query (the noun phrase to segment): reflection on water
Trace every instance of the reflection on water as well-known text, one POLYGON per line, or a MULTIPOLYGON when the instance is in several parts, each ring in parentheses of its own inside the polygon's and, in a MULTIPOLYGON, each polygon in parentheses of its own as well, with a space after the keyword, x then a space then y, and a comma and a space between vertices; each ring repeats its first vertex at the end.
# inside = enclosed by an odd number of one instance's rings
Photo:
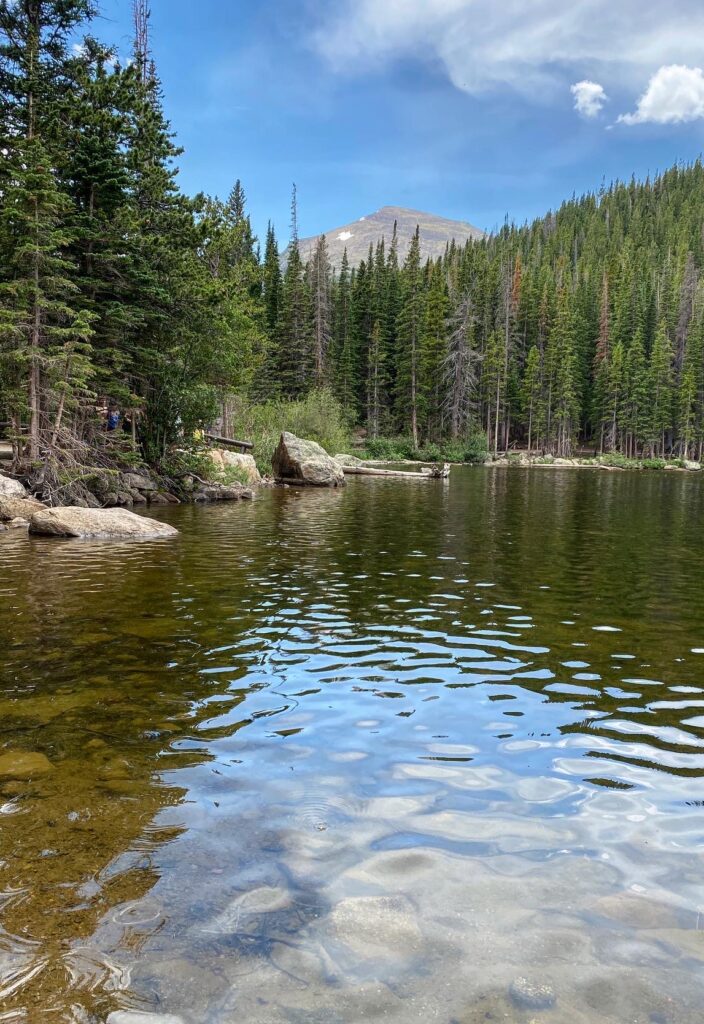
POLYGON ((468 1024, 484 1020, 701 1024, 704 974, 702 869, 704 785, 704 490, 698 478, 680 474, 454 469, 450 483, 356 479, 342 492, 263 491, 251 506, 169 509, 162 514, 182 530, 179 541, 122 545, 41 540, 10 533, 0 537, 0 1022, 90 1024, 123 1007, 179 1015, 185 1024, 349 1024, 364 1020, 468 1024))

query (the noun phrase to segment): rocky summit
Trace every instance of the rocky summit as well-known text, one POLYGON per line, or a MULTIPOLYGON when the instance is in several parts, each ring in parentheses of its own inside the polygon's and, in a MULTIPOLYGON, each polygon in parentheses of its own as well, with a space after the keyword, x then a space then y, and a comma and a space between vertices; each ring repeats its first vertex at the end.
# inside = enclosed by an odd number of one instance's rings
MULTIPOLYGON (((482 230, 466 222, 453 220, 428 213, 396 206, 385 206, 375 212, 350 223, 325 231, 330 261, 338 270, 346 249, 350 265, 355 266, 368 256, 369 246, 375 247, 382 238, 388 250, 396 224, 399 258, 402 263, 406 255, 413 235, 418 225, 420 232, 420 247, 422 260, 442 256, 447 245, 454 239, 456 243, 462 244, 471 239, 483 238, 484 234, 482 230)), ((311 258, 319 235, 300 240, 301 254, 304 262, 311 258)))

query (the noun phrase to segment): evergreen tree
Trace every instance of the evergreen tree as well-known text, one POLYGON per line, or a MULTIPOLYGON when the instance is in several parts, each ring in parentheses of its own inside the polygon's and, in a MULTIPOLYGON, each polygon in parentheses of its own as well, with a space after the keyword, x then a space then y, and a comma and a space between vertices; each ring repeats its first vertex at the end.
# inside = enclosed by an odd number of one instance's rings
POLYGON ((311 314, 309 289, 306 283, 298 236, 296 185, 293 186, 291 212, 291 237, 287 253, 287 262, 283 278, 280 303, 276 329, 276 342, 279 358, 279 374, 281 391, 286 397, 295 398, 304 395, 310 386, 312 378, 311 314))
POLYGON ((408 254, 404 265, 401 286, 401 307, 397 324, 398 351, 397 356, 397 405, 399 422, 410 431, 414 447, 418 448, 419 436, 419 389, 420 347, 424 315, 424 294, 423 279, 420 263, 420 235, 418 226, 412 239, 408 254))
POLYGON ((89 0, 37 0, 21 3, 0 0, 0 89, 4 153, 1 171, 3 267, 0 283, 0 336, 3 348, 3 362, 11 368, 15 384, 8 397, 16 422, 29 415, 29 457, 36 461, 56 435, 68 391, 85 387, 92 373, 89 344, 92 317, 79 305, 68 250, 73 238, 70 228, 72 210, 70 198, 62 191, 55 169, 59 154, 67 143, 59 111, 64 93, 73 83, 75 69, 68 50, 72 34, 94 14, 89 0))
POLYGON ((328 382, 328 361, 331 338, 330 269, 326 237, 322 233, 317 242, 310 268, 310 279, 313 309, 313 377, 315 386, 321 387, 328 382))

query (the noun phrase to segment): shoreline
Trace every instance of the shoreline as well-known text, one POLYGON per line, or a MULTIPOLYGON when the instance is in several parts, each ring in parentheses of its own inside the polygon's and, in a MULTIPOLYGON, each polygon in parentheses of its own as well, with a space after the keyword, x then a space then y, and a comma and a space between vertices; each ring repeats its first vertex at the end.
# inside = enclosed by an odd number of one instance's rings
MULTIPOLYGON (((698 473, 704 469, 704 464, 692 460, 676 459, 671 460, 649 459, 624 460, 624 464, 609 461, 610 456, 577 458, 549 457, 544 456, 528 457, 523 455, 515 456, 510 455, 490 458, 483 462, 454 462, 447 460, 451 466, 476 466, 488 468, 592 469, 622 472, 629 471, 673 472, 698 473)), ((419 466, 434 465, 432 462, 409 459, 378 460, 374 459, 359 459, 362 463, 371 467, 400 465, 419 466)))

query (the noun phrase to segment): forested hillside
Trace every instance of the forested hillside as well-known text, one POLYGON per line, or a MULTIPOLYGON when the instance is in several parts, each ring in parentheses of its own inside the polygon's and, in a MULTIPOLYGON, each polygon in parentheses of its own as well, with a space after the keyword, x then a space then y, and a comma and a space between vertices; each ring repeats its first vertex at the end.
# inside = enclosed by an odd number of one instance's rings
POLYGON ((704 167, 675 167, 653 180, 617 184, 569 202, 529 226, 508 225, 493 237, 450 246, 439 260, 421 262, 418 232, 401 266, 394 236, 378 244, 358 266, 331 271, 324 235, 305 266, 297 238, 295 194, 286 268, 272 227, 261 244, 254 238, 239 181, 226 200, 184 196, 177 184, 178 149, 162 110, 160 84, 150 55, 146 1, 135 3, 135 51, 126 63, 92 37, 74 45, 95 12, 89 0, 0 0, 0 109, 3 139, 0 155, 0 419, 9 419, 19 455, 30 460, 54 460, 63 472, 89 460, 105 407, 118 407, 148 458, 157 460, 171 443, 218 416, 224 404, 298 398, 323 387, 335 394, 351 423, 366 429, 368 436, 407 435, 416 443, 485 434, 491 451, 518 445, 568 455, 581 440, 623 454, 700 455, 704 433, 704 167))

